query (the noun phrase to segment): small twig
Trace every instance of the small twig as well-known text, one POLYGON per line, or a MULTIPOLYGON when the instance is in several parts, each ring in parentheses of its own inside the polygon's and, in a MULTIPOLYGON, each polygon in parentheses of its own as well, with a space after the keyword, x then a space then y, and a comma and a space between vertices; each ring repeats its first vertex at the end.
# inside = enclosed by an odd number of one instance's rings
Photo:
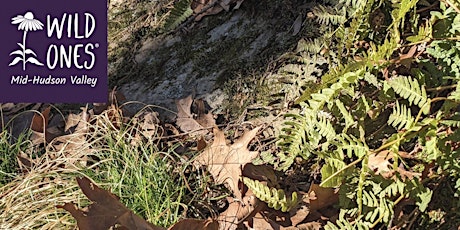
POLYGON ((416 11, 417 14, 423 13, 423 12, 431 10, 431 9, 436 7, 437 5, 438 7, 438 2, 436 2, 424 8, 422 8, 416 11))
POLYGON ((459 14, 460 14, 460 9, 453 3, 449 1, 451 0, 440 0, 445 3, 451 7, 459 14))
POLYGON ((442 91, 450 89, 453 89, 457 87, 457 84, 453 84, 455 85, 441 86, 433 88, 430 88, 426 89, 427 92, 442 91))
POLYGON ((417 219, 418 213, 419 215, 418 208, 417 206, 410 214, 409 216, 413 216, 407 228, 408 229, 410 230, 417 219))

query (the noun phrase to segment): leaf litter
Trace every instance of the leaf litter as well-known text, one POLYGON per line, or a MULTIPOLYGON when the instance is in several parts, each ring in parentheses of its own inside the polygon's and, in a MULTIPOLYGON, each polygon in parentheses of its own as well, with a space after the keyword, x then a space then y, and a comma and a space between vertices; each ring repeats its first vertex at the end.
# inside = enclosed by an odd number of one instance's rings
MULTIPOLYGON (((81 156, 92 155, 96 150, 91 148, 91 139, 96 137, 92 134, 94 125, 101 125, 96 117, 101 116, 106 120, 107 128, 116 130, 126 123, 140 127, 132 134, 135 138, 131 144, 136 147, 146 141, 162 141, 166 135, 165 130, 178 128, 177 134, 190 136, 196 147, 189 147, 199 152, 192 164, 197 168, 205 168, 214 180, 214 184, 222 184, 228 188, 231 193, 226 199, 227 206, 219 213, 203 220, 195 219, 184 219, 169 227, 176 230, 189 229, 238 229, 242 228, 263 229, 317 229, 332 216, 323 214, 328 209, 337 202, 337 194, 331 190, 312 185, 309 192, 302 192, 295 186, 291 188, 291 192, 297 191, 302 197, 296 206, 286 213, 271 208, 265 203, 258 199, 250 189, 241 182, 243 177, 251 178, 271 188, 280 188, 280 180, 273 168, 266 165, 255 165, 251 162, 259 156, 259 152, 250 150, 248 146, 254 139, 266 138, 267 128, 262 128, 265 124, 261 121, 256 128, 247 128, 245 132, 234 132, 232 143, 225 137, 225 133, 218 128, 211 112, 206 111, 201 101, 190 96, 176 101, 178 112, 175 124, 162 124, 156 112, 146 110, 131 117, 126 116, 127 112, 117 105, 116 99, 106 105, 95 105, 91 108, 87 106, 80 108, 80 113, 69 113, 65 119, 58 120, 58 115, 53 114, 51 107, 46 107, 41 114, 35 114, 31 120, 30 130, 42 135, 31 136, 32 141, 37 144, 44 144, 58 153, 69 157, 69 161, 60 167, 72 167, 72 165, 85 165, 88 159, 70 157, 77 153, 81 156), (211 144, 206 143, 209 128, 213 129, 214 138, 211 144), (54 130, 57 135, 47 139, 47 130, 54 130)), ((77 220, 77 224, 80 229, 107 229, 111 227, 118 229, 166 229, 149 223, 123 205, 116 196, 107 191, 100 188, 88 178, 77 178, 78 185, 86 196, 93 202, 88 208, 79 209, 73 202, 57 205, 69 212, 77 220)), ((35 162, 30 158, 24 157, 24 162, 30 161, 28 167, 31 168, 40 162, 35 162)), ((59 156, 48 155, 49 160, 59 156)))

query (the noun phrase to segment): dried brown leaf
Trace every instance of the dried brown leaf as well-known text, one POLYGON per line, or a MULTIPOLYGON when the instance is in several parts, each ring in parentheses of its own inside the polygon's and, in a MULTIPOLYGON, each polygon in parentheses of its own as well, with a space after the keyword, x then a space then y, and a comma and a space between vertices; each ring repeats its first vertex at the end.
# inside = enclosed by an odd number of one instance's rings
POLYGON ((211 128, 215 126, 216 124, 213 116, 211 112, 208 113, 199 115, 196 119, 196 120, 202 127, 207 128, 211 128))
POLYGON ((269 166, 265 165, 255 165, 251 163, 247 163, 243 168, 243 170, 242 175, 251 179, 260 181, 264 183, 270 187, 277 187, 278 185, 278 177, 277 177, 273 168, 269 166))
POLYGON ((254 194, 249 190, 244 197, 240 200, 236 200, 230 203, 227 209, 219 215, 218 219, 219 225, 219 230, 233 230, 238 228, 238 224, 262 210, 264 206, 262 202, 254 196, 254 194))
POLYGON ((7 113, 11 111, 16 107, 14 103, 4 103, 0 104, 0 109, 3 113, 7 113))
POLYGON ((278 228, 278 230, 281 226, 278 224, 274 223, 269 219, 267 219, 259 213, 257 213, 252 219, 252 226, 250 226, 250 228, 255 229, 274 229, 278 228), (272 225, 275 224, 275 226, 272 225))
MULTIPOLYGON (((399 167, 395 170, 394 170, 391 162, 394 158, 395 154, 387 150, 378 153, 369 155, 368 163, 368 167, 373 170, 375 174, 383 176, 385 178, 390 178, 394 176, 396 170, 403 178, 407 178, 420 177, 421 175, 420 173, 416 173, 405 170, 404 167, 399 167)), ((403 151, 399 151, 396 157, 407 158, 413 158, 412 156, 403 151)))
POLYGON ((290 219, 293 226, 297 226, 300 223, 306 219, 306 217, 310 214, 310 210, 305 204, 300 206, 294 211, 296 212, 292 215, 291 215, 290 219))
MULTIPOLYGON (((3 113, 5 115, 9 115, 16 114, 21 110, 25 109, 29 106, 33 104, 31 103, 3 103, 5 104, 0 104, 0 109, 3 113)), ((40 103, 37 105, 41 105, 40 103)))
POLYGON ((50 118, 50 116, 51 106, 49 106, 42 111, 44 112, 38 113, 33 113, 32 122, 31 120, 30 126, 31 134, 30 139, 33 145, 38 145, 44 143, 48 143, 52 141, 58 134, 59 136, 59 132, 58 131, 56 136, 56 130, 50 128, 48 125, 50 118))
POLYGON ((259 127, 247 132, 230 146, 227 145, 224 133, 218 129, 214 127, 214 140, 213 144, 202 152, 195 160, 195 164, 198 165, 206 166, 217 184, 221 184, 225 183, 234 194, 236 198, 241 200, 242 196, 241 192, 238 187, 239 181, 242 174, 242 169, 244 165, 251 162, 259 154, 256 152, 247 150, 247 146, 257 133, 260 128, 259 127))
POLYGON ((309 193, 310 212, 312 212, 320 210, 334 204, 338 202, 338 193, 337 189, 320 187, 318 184, 314 184, 312 183, 309 190, 308 195, 309 193))
POLYGON ((48 106, 41 114, 35 113, 32 119, 31 128, 31 130, 42 133, 46 130, 50 116, 50 114, 51 106, 48 106))
POLYGON ((82 112, 81 112, 78 114, 69 114, 65 123, 65 127, 64 130, 65 132, 69 131, 70 128, 76 127, 74 131, 74 133, 77 132, 85 132, 87 129, 87 123, 89 119, 89 115, 86 107, 81 107, 82 112))
POLYGON ((212 127, 215 122, 211 114, 206 114, 201 117, 200 120, 205 126, 201 125, 198 121, 194 119, 191 110, 191 106, 193 102, 192 96, 187 97, 176 101, 176 106, 178 111, 177 116, 176 123, 180 129, 184 132, 189 133, 192 135, 205 135, 208 131, 204 128, 212 127))
POLYGON ((83 192, 93 203, 88 207, 88 211, 79 210, 73 203, 67 203, 63 206, 59 205, 58 208, 62 208, 71 213, 73 217, 77 220, 77 224, 80 230, 105 230, 110 228, 117 224, 118 224, 128 229, 161 230, 165 230, 163 228, 155 226, 147 222, 120 203, 117 197, 109 192, 100 188, 89 180, 88 178, 77 178, 78 185, 79 185, 83 192))
POLYGON ((142 115, 142 116, 141 131, 142 135, 147 138, 151 138, 157 136, 158 132, 158 129, 160 121, 158 118, 158 113, 151 111, 149 112, 144 112, 142 115))
POLYGON ((170 230, 218 230, 219 228, 219 223, 216 221, 209 218, 209 219, 204 220, 190 219, 185 219, 178 222, 169 228, 167 229, 170 230))
POLYGON ((318 230, 322 229, 322 224, 318 222, 314 221, 313 222, 305 223, 299 225, 296 227, 300 230, 318 230))
POLYGON ((206 148, 207 144, 203 137, 200 137, 200 139, 198 139, 197 144, 197 148, 196 146, 197 151, 201 151, 206 148))
POLYGON ((191 7, 195 14, 196 14, 195 21, 200 21, 204 16, 213 15, 221 12, 224 9, 218 4, 214 4, 217 2, 214 0, 194 0, 196 1, 192 1, 191 7))
POLYGON ((381 151, 380 153, 374 154, 369 155, 368 162, 368 167, 372 170, 377 174, 379 174, 386 178, 389 178, 393 176, 393 172, 395 172, 391 169, 391 165, 392 165, 389 161, 393 159, 393 155, 391 152, 387 151, 381 151))
POLYGON ((55 139, 53 142, 53 146, 57 152, 62 152, 66 156, 70 156, 79 155, 85 157, 70 157, 66 165, 73 165, 77 160, 81 165, 86 165, 86 156, 94 153, 95 149, 91 148, 91 144, 87 141, 87 136, 89 129, 89 124, 88 122, 90 114, 87 112, 87 108, 83 106, 81 114, 76 115, 72 115, 67 119, 67 123, 71 123, 74 127, 69 130, 73 130, 73 133, 57 137, 55 139), (69 119, 73 119, 70 122, 69 119))
POLYGON ((64 130, 66 132, 71 128, 77 126, 82 119, 81 118, 81 113, 79 114, 69 114, 67 118, 64 130))

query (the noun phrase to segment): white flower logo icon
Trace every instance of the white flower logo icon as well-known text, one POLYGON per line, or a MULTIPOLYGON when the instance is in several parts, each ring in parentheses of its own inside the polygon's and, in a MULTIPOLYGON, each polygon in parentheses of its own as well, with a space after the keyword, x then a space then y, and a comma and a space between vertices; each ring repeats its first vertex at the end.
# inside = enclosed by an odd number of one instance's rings
POLYGON ((18 55, 8 66, 13 66, 22 61, 23 66, 23 70, 25 70, 26 63, 30 62, 31 63, 39 66, 43 66, 43 63, 39 62, 35 57, 38 57, 33 50, 26 48, 26 39, 28 31, 35 31, 43 29, 43 23, 36 19, 35 20, 32 12, 28 12, 24 15, 19 15, 13 18, 11 24, 18 24, 18 30, 23 30, 23 38, 22 43, 17 43, 21 49, 11 52, 10 55, 18 55), (34 56, 26 57, 30 54, 34 56))

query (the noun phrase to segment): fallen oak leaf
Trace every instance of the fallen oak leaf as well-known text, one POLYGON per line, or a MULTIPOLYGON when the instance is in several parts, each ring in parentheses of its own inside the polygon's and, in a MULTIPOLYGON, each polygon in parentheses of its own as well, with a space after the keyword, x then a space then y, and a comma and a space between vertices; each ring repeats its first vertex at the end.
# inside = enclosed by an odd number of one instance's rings
POLYGON ((388 162, 393 159, 393 154, 388 151, 382 151, 376 154, 370 154, 368 160, 368 167, 378 175, 381 175, 386 178, 390 178, 393 174, 394 172, 391 168, 392 163, 388 162))
POLYGON ((258 152, 248 150, 247 146, 257 133, 260 128, 259 127, 247 132, 230 146, 227 145, 224 133, 217 128, 213 128, 214 134, 214 141, 211 146, 206 149, 193 161, 196 166, 206 166, 217 184, 226 184, 233 193, 237 199, 241 200, 242 196, 241 192, 238 187, 239 182, 242 175, 242 169, 244 165, 251 162, 258 154, 258 152))
POLYGON ((421 177, 420 173, 411 172, 404 169, 404 167, 398 167, 394 170, 392 165, 394 164, 389 161, 393 161, 395 156, 399 158, 413 158, 412 156, 403 151, 400 151, 396 154, 393 153, 387 150, 385 150, 378 153, 369 155, 368 162, 368 166, 375 174, 380 175, 387 179, 394 176, 395 172, 399 172, 398 173, 405 178, 421 177))
POLYGON ((268 219, 261 214, 259 213, 257 213, 250 221, 248 228, 253 229, 281 229, 282 227, 281 225, 269 219, 268 219))
POLYGON ((31 142, 32 141, 33 145, 38 145, 44 143, 48 143, 52 141, 52 140, 57 136, 53 134, 53 131, 48 129, 48 125, 50 118, 50 116, 51 106, 49 106, 42 111, 44 112, 39 113, 35 112, 32 118, 32 121, 30 127, 32 134, 30 137, 31 142))
POLYGON ((193 11, 196 16, 194 20, 196 21, 200 21, 204 16, 213 15, 220 13, 223 9, 217 2, 216 0, 195 0, 191 2, 191 7, 193 11))
POLYGON ((310 205, 310 212, 312 212, 320 210, 334 204, 338 202, 339 198, 338 192, 336 189, 332 188, 327 188, 321 187, 317 184, 312 183, 310 186, 309 192, 308 193, 308 197, 310 205))
POLYGON ((38 132, 43 133, 47 126, 49 121, 50 115, 51 106, 48 106, 41 114, 37 113, 34 113, 34 115, 32 119, 31 128, 31 130, 38 132))
POLYGON ((88 211, 83 211, 79 209, 72 203, 67 203, 63 205, 59 205, 56 207, 66 209, 76 219, 78 228, 81 230, 106 230, 118 224, 128 229, 137 230, 137 229, 150 230, 165 230, 164 228, 155 226, 149 223, 137 215, 120 203, 117 197, 111 193, 100 188, 88 179, 89 178, 77 178, 78 185, 86 196, 93 202, 88 208, 88 211))
POLYGON ((310 213, 310 209, 308 208, 306 204, 303 204, 298 206, 298 208, 294 210, 291 210, 291 214, 290 219, 293 226, 297 226, 299 223, 303 222, 310 213))
POLYGON ((200 139, 198 139, 196 149, 197 151, 201 151, 205 149, 207 145, 207 144, 203 137, 200 137, 200 139))
POLYGON ((191 219, 185 219, 178 222, 169 228, 167 229, 170 230, 218 230, 219 228, 219 223, 215 220, 209 218, 205 220, 191 219))
POLYGON ((249 190, 244 197, 240 200, 235 200, 229 204, 228 208, 218 216, 219 230, 234 230, 238 228, 238 225, 248 218, 252 218, 255 214, 261 211, 265 207, 264 203, 257 199, 255 195, 249 190))
POLYGON ((180 129, 184 132, 189 133, 192 135, 205 135, 208 131, 204 128, 209 128, 215 126, 215 122, 210 113, 203 115, 197 119, 202 122, 202 124, 193 118, 191 111, 191 108, 193 101, 191 94, 190 96, 176 101, 176 106, 178 111, 177 116, 176 123, 180 129))
POLYGON ((194 106, 195 104, 196 112, 197 116, 195 120, 202 126, 205 128, 207 128, 214 127, 216 124, 212 113, 211 112, 207 112, 206 114, 206 102, 202 99, 195 99, 193 102, 194 106))

